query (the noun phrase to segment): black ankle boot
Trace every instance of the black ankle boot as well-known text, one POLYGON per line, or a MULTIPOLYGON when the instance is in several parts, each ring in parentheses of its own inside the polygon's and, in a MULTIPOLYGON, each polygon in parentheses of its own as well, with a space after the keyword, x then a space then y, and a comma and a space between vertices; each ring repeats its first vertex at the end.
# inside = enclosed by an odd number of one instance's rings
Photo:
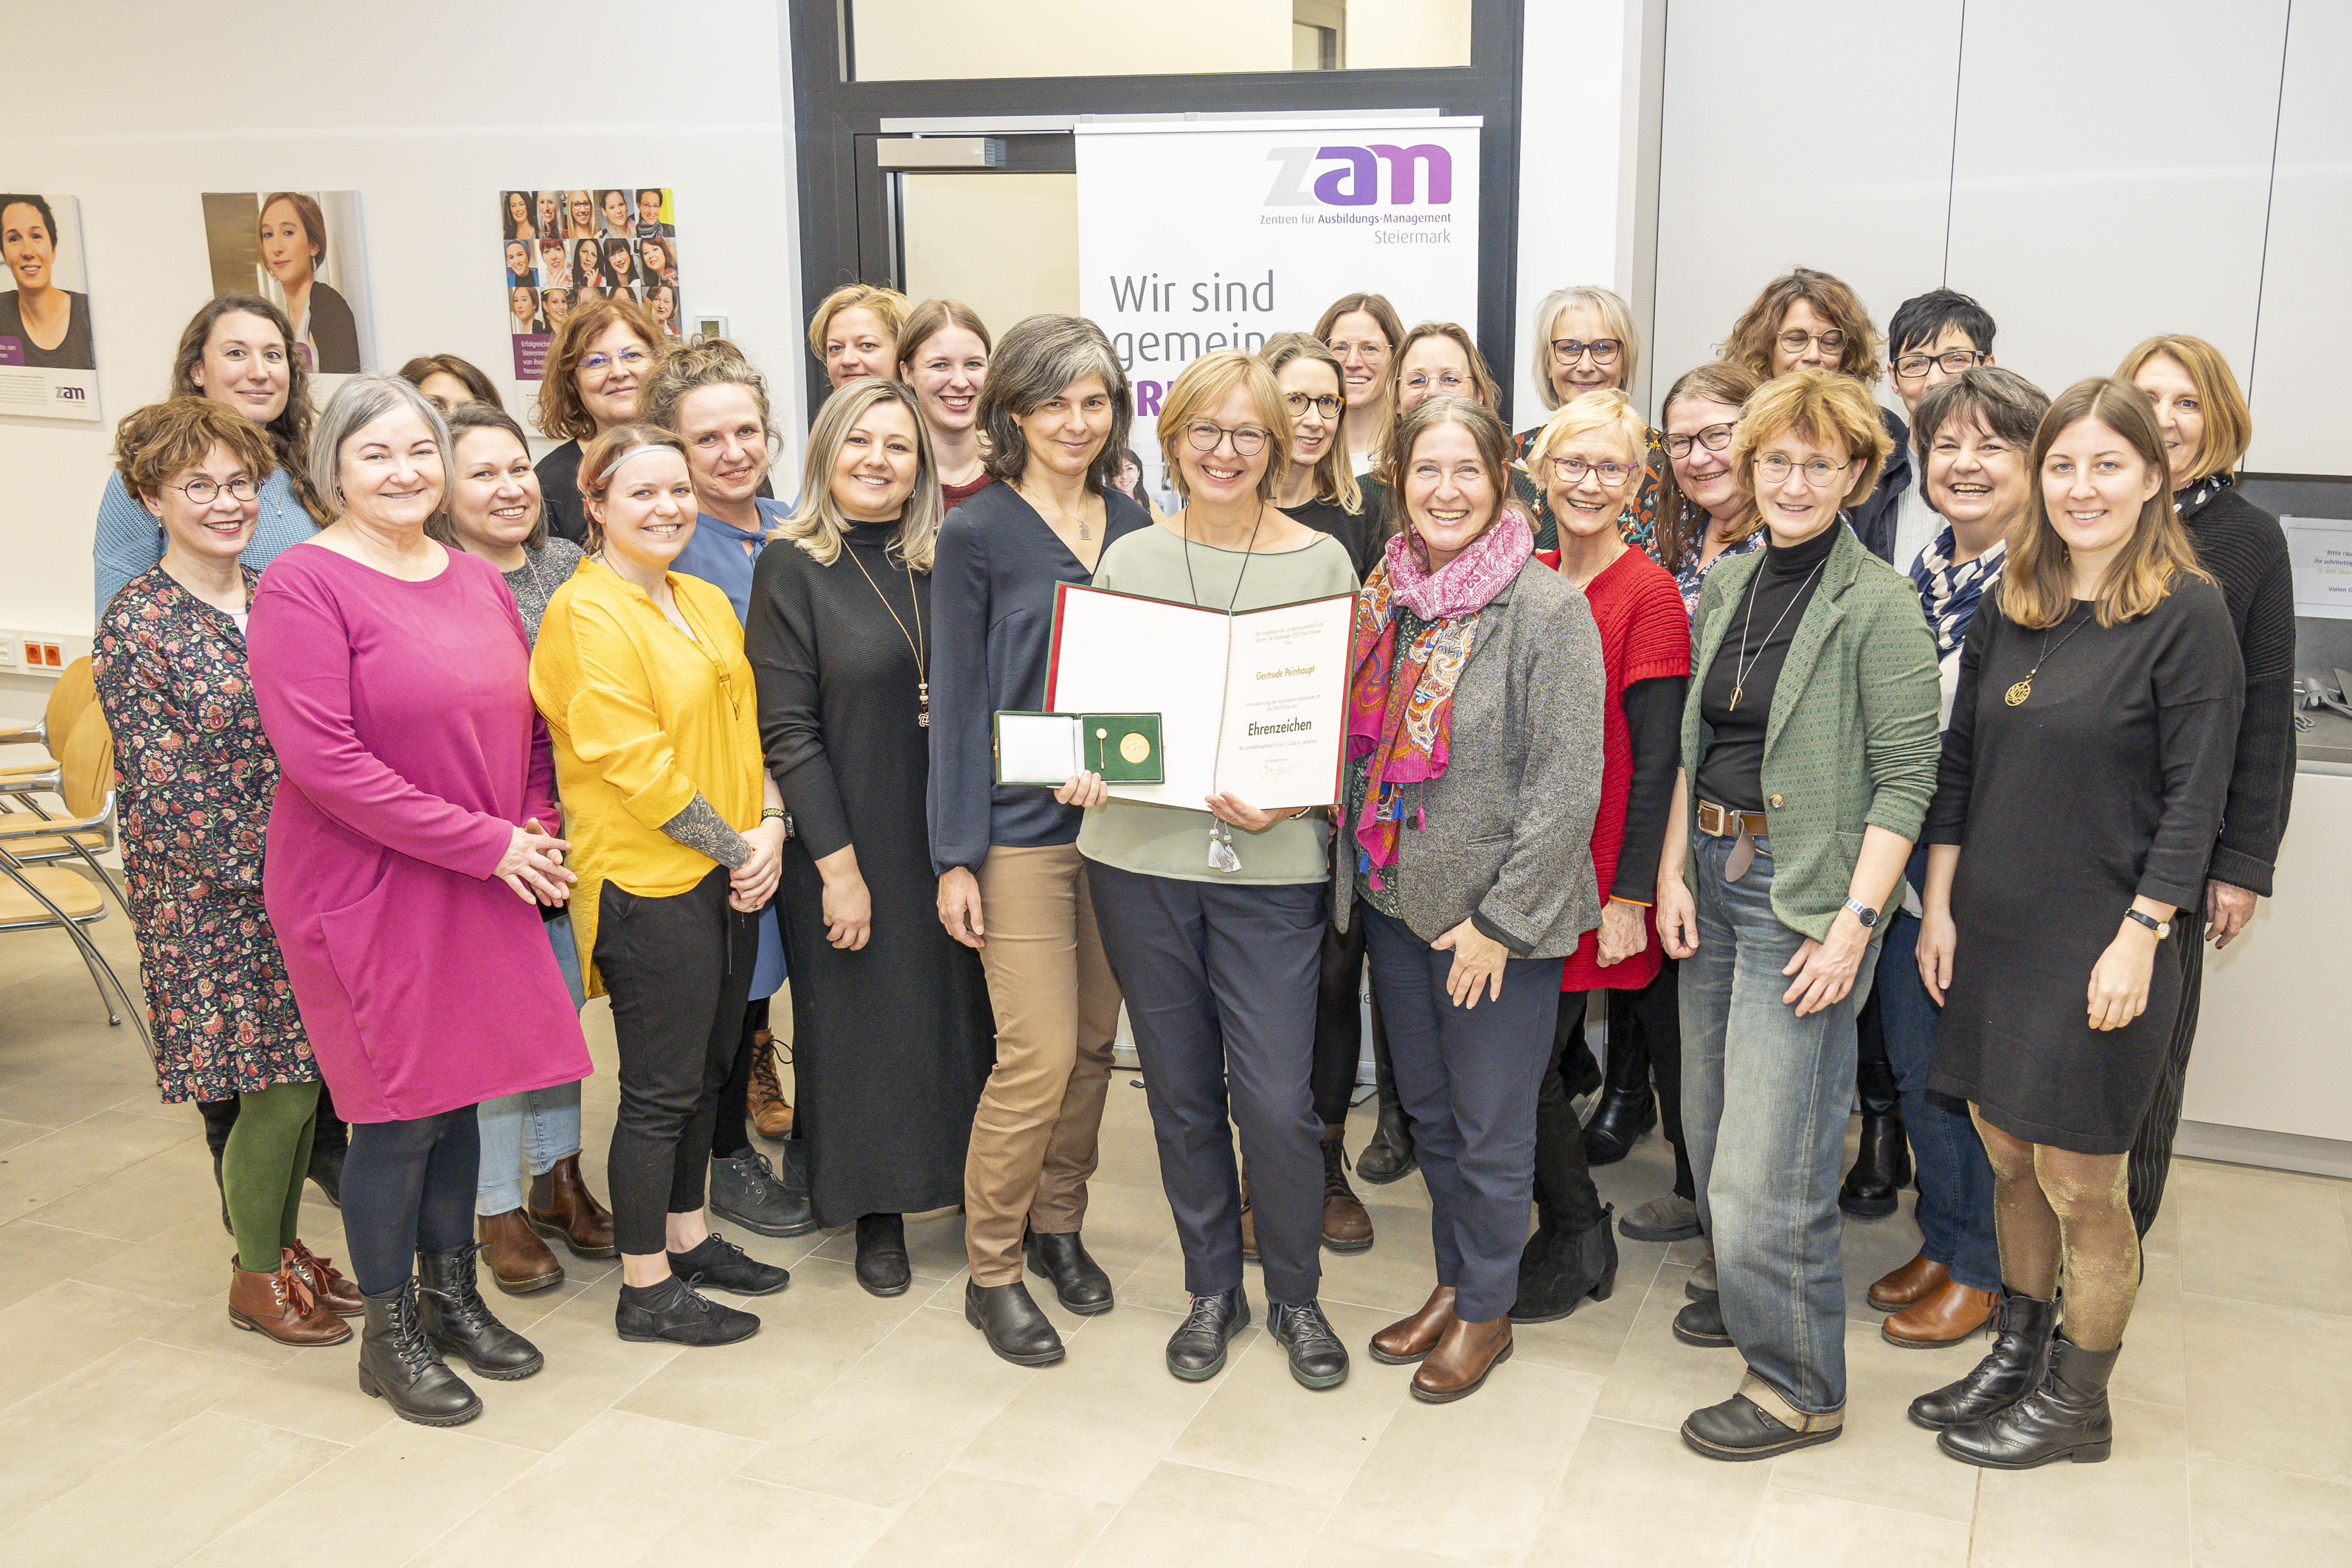
POLYGON ((1107 1274, 1085 1250, 1079 1233, 1030 1233, 1024 1238, 1024 1263, 1028 1269, 1052 1280, 1058 1300, 1067 1310, 1082 1315, 1095 1315, 1110 1310, 1114 1305, 1112 1287, 1107 1274))
POLYGON ((1580 1232, 1563 1232, 1546 1220, 1526 1246, 1519 1271, 1517 1297, 1507 1316, 1516 1323, 1547 1322, 1568 1317, 1587 1299, 1604 1302, 1612 1292, 1619 1258, 1612 1225, 1613 1206, 1603 1205, 1600 1222, 1580 1232))
POLYGON ((316 1183, 331 1205, 340 1209, 340 1183, 348 1145, 341 1142, 331 1143, 314 1140, 307 1172, 308 1179, 316 1183))
POLYGON ((2112 1419, 2105 1389, 2121 1348, 2102 1352, 2084 1351, 2060 1333, 2053 1338, 2048 1373, 2031 1394, 1983 1419, 1941 1431, 1937 1444, 1948 1456, 1979 1467, 2011 1470, 2031 1468, 2065 1458, 2081 1464, 2106 1460, 2112 1448, 2112 1419))
POLYGON ((216 1188, 220 1198, 220 1216, 224 1230, 234 1236, 234 1227, 226 1203, 223 1170, 225 1152, 220 1150, 214 1150, 212 1158, 216 1188))
POLYGON ((1276 1341, 1287 1350, 1290 1373, 1304 1387, 1319 1390, 1336 1386, 1347 1379, 1349 1360, 1343 1342, 1334 1334, 1318 1302, 1310 1301, 1297 1305, 1269 1301, 1268 1327, 1276 1341))
POLYGON ((420 1326, 416 1279, 412 1276, 392 1293, 363 1296, 364 1315, 357 1377, 362 1392, 386 1400, 399 1417, 416 1424, 452 1427, 471 1420, 481 1413, 481 1400, 462 1379, 449 1370, 420 1326))
POLYGON ((1839 1208, 1860 1218, 1882 1218, 1896 1211, 1900 1189, 1912 1179, 1912 1165, 1894 1071, 1885 1061, 1864 1058, 1858 1063, 1856 1085, 1863 1117, 1856 1161, 1840 1187, 1839 1208))
POLYGON ((2041 1384, 2047 1368, 2057 1320, 2056 1303, 2005 1290, 1993 1350, 1962 1379, 1913 1400, 1907 1410, 1913 1423, 1935 1430, 1981 1421, 2025 1396, 2041 1384))
POLYGON ((1355 1175, 1370 1184, 1388 1184, 1413 1172, 1418 1164, 1410 1127, 1391 1081, 1378 1085, 1379 1101, 1376 1132, 1355 1161, 1355 1175))
POLYGON ((1607 1048, 1607 1072, 1601 1096, 1583 1129, 1587 1164, 1596 1166, 1617 1163, 1626 1157, 1636 1142, 1657 1123, 1658 1106, 1652 1089, 1648 1054, 1629 1031, 1612 1030, 1612 1037, 1607 1048))
POLYGON ((1066 1352, 1056 1330, 1031 1298, 1024 1282, 1017 1280, 1002 1286, 983 1287, 968 1279, 965 1301, 966 1321, 982 1332, 991 1350, 1003 1360, 1025 1367, 1061 1362, 1066 1352))
POLYGON ((909 1289, 912 1275, 905 1241, 902 1216, 898 1214, 875 1214, 862 1215, 856 1220, 855 1273, 859 1285, 872 1295, 887 1298, 903 1294, 909 1289))
POLYGON ((1181 1380, 1200 1382, 1213 1376, 1225 1366, 1227 1342, 1250 1322, 1250 1310, 1244 1290, 1239 1288, 1222 1293, 1192 1296, 1187 1318, 1167 1342, 1166 1360, 1170 1372, 1181 1380))
POLYGON ((439 1350, 460 1356, 476 1374, 499 1381, 520 1380, 538 1373, 544 1366, 542 1354, 521 1336, 498 1321, 478 1291, 476 1256, 481 1248, 477 1242, 446 1252, 419 1254, 417 1315, 422 1331, 439 1350))

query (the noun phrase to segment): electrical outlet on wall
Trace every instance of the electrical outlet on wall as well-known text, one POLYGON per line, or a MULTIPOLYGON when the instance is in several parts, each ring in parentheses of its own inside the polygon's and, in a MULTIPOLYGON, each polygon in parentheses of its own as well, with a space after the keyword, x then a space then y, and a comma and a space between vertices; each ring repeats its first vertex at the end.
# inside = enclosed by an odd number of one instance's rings
POLYGON ((45 632, 0 629, 0 671, 33 676, 60 677, 66 668, 93 650, 90 637, 45 632))

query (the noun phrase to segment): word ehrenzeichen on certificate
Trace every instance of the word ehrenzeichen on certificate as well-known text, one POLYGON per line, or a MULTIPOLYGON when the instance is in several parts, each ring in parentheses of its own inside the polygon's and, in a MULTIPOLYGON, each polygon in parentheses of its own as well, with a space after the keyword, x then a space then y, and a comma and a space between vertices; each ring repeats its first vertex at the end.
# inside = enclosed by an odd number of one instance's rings
POLYGON ((1045 707, 1059 711, 1158 712, 1161 717, 1165 782, 1155 784, 1111 783, 1109 792, 1118 798, 1198 809, 1207 795, 1226 792, 1260 809, 1329 805, 1339 799, 1352 594, 1234 614, 1064 584, 1057 595, 1045 707))

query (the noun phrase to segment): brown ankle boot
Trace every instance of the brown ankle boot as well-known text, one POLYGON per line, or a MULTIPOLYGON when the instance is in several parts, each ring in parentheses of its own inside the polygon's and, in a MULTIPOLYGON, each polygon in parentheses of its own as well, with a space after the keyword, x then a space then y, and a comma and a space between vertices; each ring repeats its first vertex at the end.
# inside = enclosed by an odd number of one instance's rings
POLYGON ((772 1031, 761 1030, 753 1035, 753 1053, 747 1093, 747 1104, 751 1121, 761 1136, 781 1140, 790 1135, 793 1121, 793 1108, 782 1090, 772 1031))
POLYGON ((478 1218, 478 1236, 482 1246, 481 1258, 499 1289, 509 1294, 524 1294, 558 1286, 565 1279, 563 1266, 541 1238, 521 1209, 478 1218))
POLYGON ((231 1323, 290 1346, 307 1348, 336 1344, 350 1340, 352 1330, 310 1294, 310 1287, 288 1268, 268 1272, 246 1270, 234 1262, 227 1310, 231 1323))
POLYGON ((1437 1287, 1421 1310, 1373 1334, 1370 1347, 1373 1359, 1388 1364, 1406 1364, 1420 1362, 1432 1352, 1454 1321, 1454 1287, 1437 1287))
POLYGON ((1339 1254, 1353 1254, 1370 1249, 1375 1237, 1369 1214, 1348 1181, 1343 1144, 1344 1126, 1327 1126, 1321 1146, 1324 1173, 1324 1196, 1321 1235, 1322 1246, 1339 1254))
POLYGON ((298 1237, 289 1247, 281 1249, 281 1264, 300 1278, 312 1294, 329 1311, 340 1317, 358 1317, 364 1313, 364 1300, 355 1283, 334 1268, 332 1259, 315 1256, 298 1237))
POLYGON ((1444 1336, 1423 1360, 1410 1385, 1412 1397, 1425 1403, 1449 1403, 1475 1393, 1493 1369, 1510 1357, 1513 1346, 1511 1326, 1507 1316, 1474 1323, 1451 1317, 1444 1336))
POLYGON ((1942 1349, 1974 1337, 1985 1329, 2000 1304, 1997 1293, 1969 1288, 1948 1279, 1940 1286, 1883 1321, 1882 1337, 1899 1348, 1942 1349))
POLYGON ((576 1154, 562 1158, 546 1173, 533 1177, 525 1211, 531 1227, 541 1236, 560 1237, 574 1256, 584 1258, 605 1258, 615 1255, 612 1215, 585 1186, 576 1154))

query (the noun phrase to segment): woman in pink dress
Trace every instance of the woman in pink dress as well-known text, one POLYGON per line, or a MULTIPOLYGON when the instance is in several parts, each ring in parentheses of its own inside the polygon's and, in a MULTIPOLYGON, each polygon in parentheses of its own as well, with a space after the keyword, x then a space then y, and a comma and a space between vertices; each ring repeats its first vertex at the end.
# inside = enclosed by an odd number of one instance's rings
POLYGON ((566 898, 549 739, 528 692, 529 644, 512 598, 492 565, 426 538, 423 523, 442 508, 450 460, 446 427, 417 389, 391 376, 359 375, 339 389, 313 433, 310 460, 334 521, 272 565, 253 598, 247 642, 257 705, 282 767, 268 832, 263 894, 320 1069, 354 1127, 343 1186, 344 1226, 366 1308, 359 1384, 410 1421, 450 1426, 478 1415, 481 1401, 440 1359, 451 1350, 486 1378, 518 1379, 541 1369, 541 1353, 492 1318, 476 1286, 472 1215, 478 1163, 476 1103, 585 1078, 592 1064, 537 910, 566 898))

